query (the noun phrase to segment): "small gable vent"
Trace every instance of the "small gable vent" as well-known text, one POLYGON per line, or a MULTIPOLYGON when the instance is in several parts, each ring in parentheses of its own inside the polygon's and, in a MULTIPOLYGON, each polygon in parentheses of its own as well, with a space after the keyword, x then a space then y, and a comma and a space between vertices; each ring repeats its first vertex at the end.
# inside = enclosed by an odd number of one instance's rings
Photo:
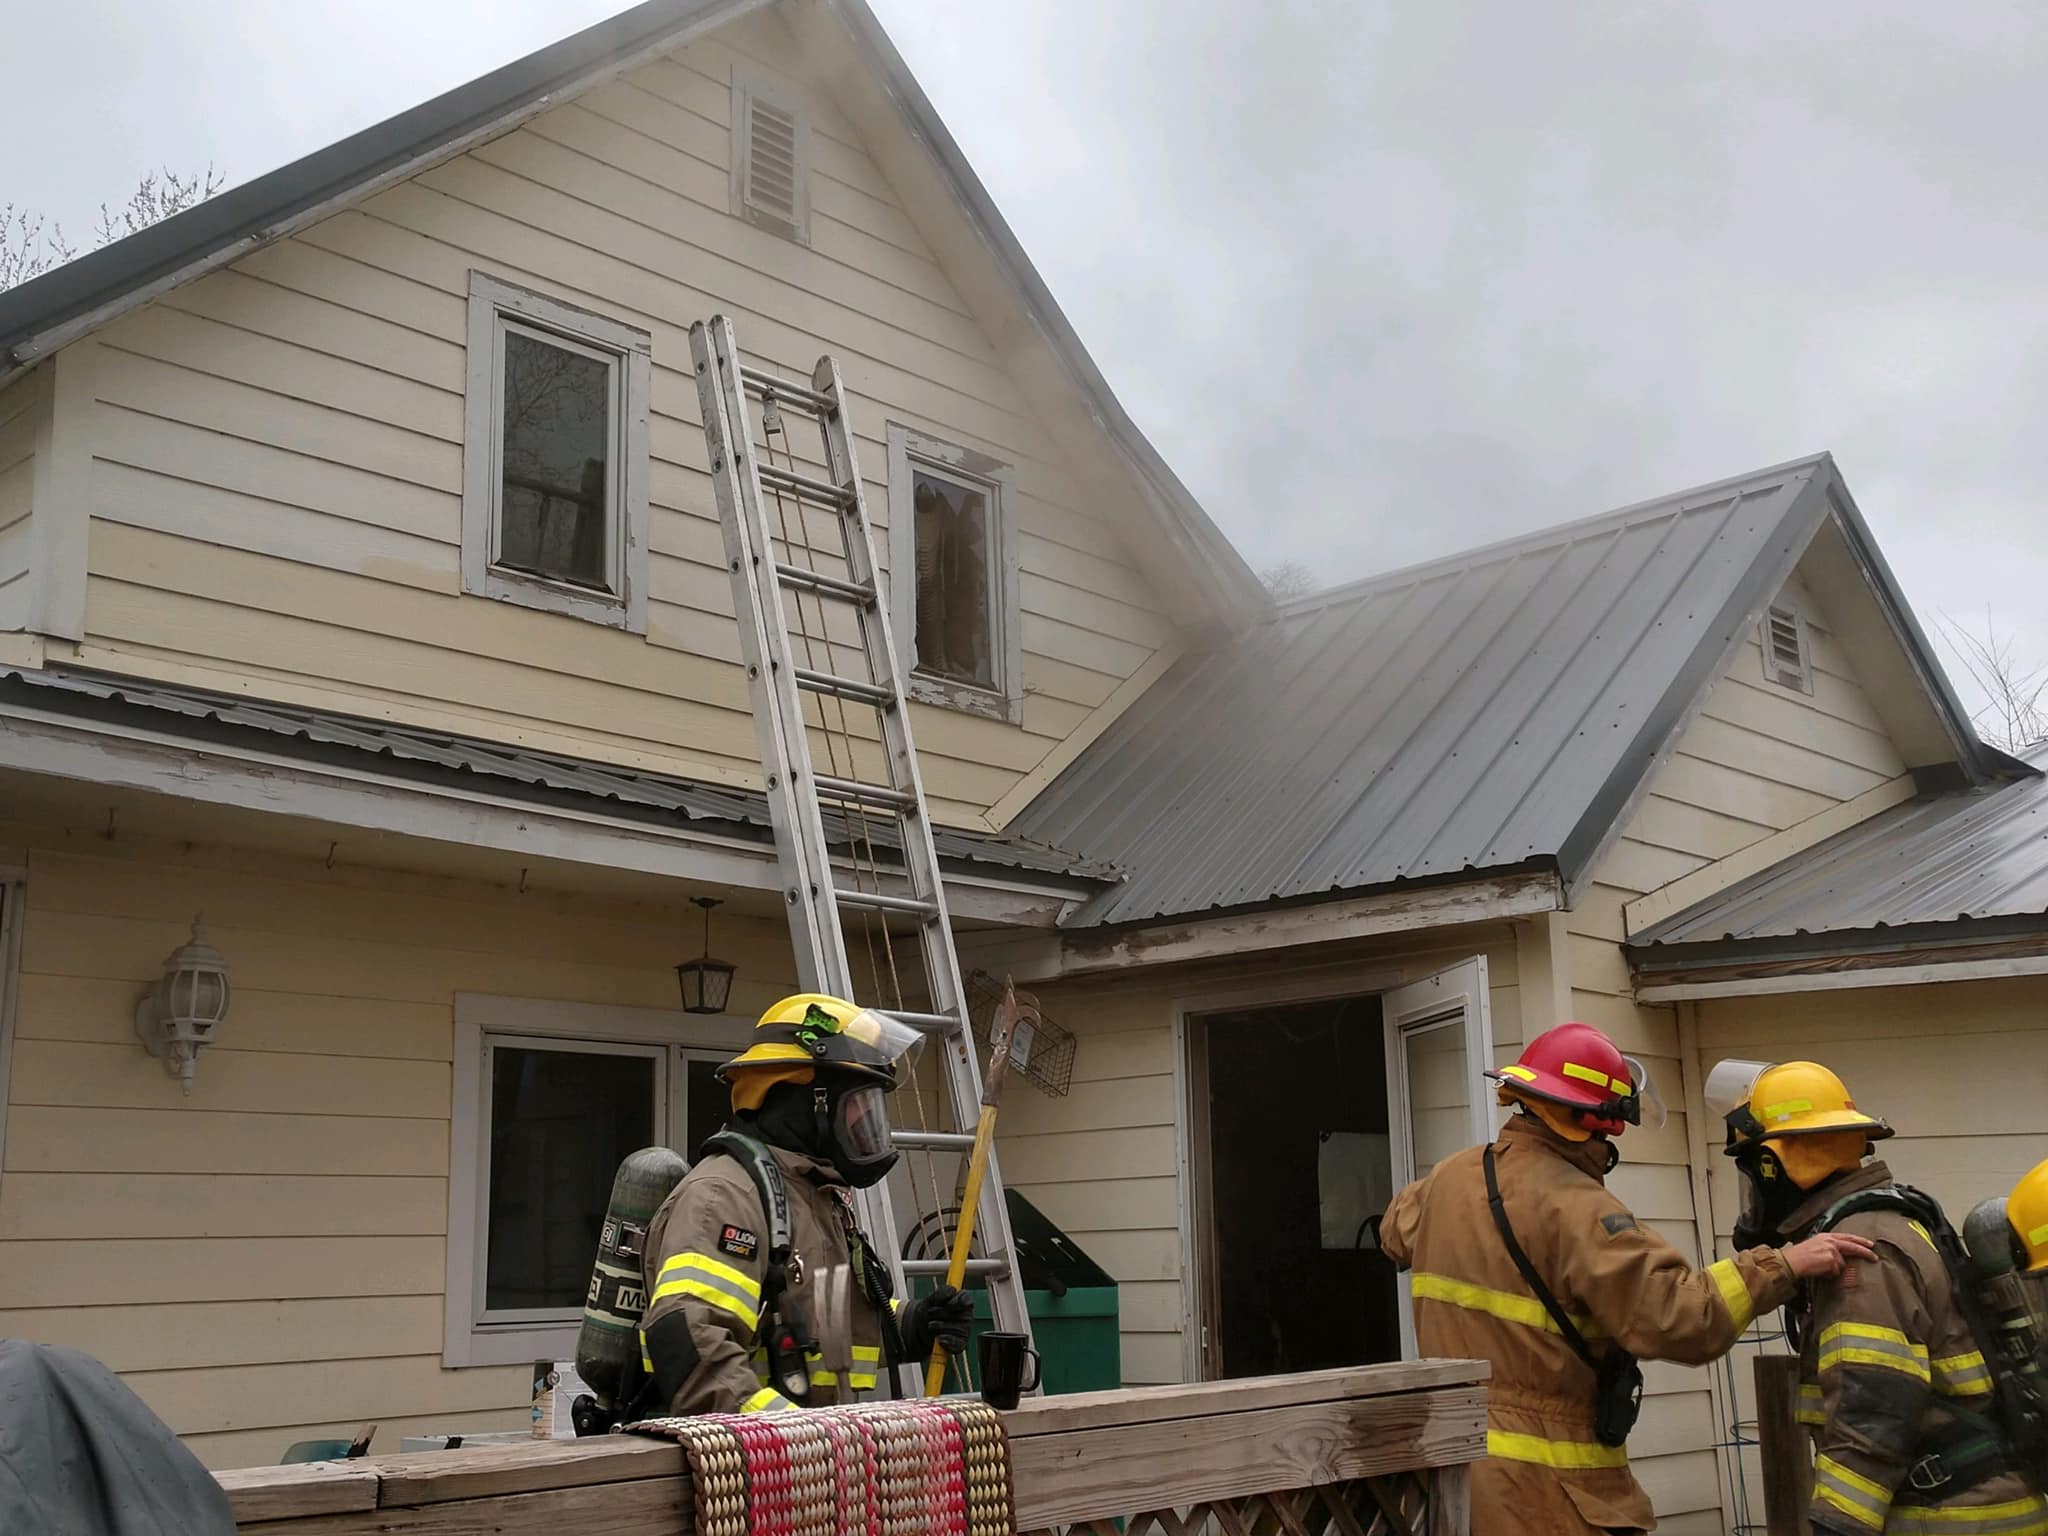
POLYGON ((734 212, 749 221, 801 242, 808 243, 808 136, 805 118, 792 99, 756 81, 734 79, 734 212))
POLYGON ((1788 607, 1773 605, 1765 615, 1761 636, 1765 675, 1771 681, 1785 687, 1808 693, 1812 691, 1808 630, 1802 615, 1788 607))

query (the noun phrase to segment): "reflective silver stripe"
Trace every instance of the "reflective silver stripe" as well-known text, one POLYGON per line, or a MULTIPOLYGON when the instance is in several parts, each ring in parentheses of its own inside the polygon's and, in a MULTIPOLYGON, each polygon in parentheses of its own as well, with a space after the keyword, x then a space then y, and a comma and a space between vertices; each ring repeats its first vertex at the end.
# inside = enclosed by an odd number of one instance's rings
POLYGON ((1913 1506, 1894 1506, 1885 1536, 2048 1536, 2048 1499, 2035 1496, 1988 1505, 1947 1507, 1930 1509, 1913 1506))
POLYGON ((1992 1390, 1992 1379, 1990 1367, 1980 1352, 1973 1351, 1958 1355, 1931 1361, 1935 1388, 1939 1392, 1953 1396, 1973 1396, 1987 1394, 1992 1390))
POLYGON ((1813 1498, 1831 1506, 1870 1530, 1884 1531, 1892 1496, 1883 1486, 1855 1472, 1825 1454, 1816 1459, 1813 1498))

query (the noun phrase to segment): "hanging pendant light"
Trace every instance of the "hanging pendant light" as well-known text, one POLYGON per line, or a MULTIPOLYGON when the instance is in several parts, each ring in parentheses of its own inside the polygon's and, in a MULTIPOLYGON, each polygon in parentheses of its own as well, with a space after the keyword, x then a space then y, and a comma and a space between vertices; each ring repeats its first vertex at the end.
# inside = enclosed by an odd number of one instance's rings
POLYGON ((704 953, 697 959, 683 962, 676 967, 684 1011, 694 1014, 720 1014, 726 1010, 736 965, 712 958, 709 949, 709 921, 711 908, 721 904, 719 899, 699 896, 691 900, 704 911, 704 953))

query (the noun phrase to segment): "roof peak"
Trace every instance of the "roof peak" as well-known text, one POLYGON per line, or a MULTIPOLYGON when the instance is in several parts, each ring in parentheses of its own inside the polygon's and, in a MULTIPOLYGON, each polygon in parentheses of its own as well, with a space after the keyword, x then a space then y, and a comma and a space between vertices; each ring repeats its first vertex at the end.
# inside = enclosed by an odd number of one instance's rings
POLYGON ((1799 473, 1834 466, 1831 452, 1823 451, 1693 487, 1445 554, 1286 600, 1278 608, 1284 618, 1383 594, 1390 589, 1412 584, 1447 571, 1458 570, 1570 543, 1576 538, 1608 533, 1636 518, 1646 520, 1663 515, 1691 500, 1710 506, 1734 494, 1765 490, 1799 473))

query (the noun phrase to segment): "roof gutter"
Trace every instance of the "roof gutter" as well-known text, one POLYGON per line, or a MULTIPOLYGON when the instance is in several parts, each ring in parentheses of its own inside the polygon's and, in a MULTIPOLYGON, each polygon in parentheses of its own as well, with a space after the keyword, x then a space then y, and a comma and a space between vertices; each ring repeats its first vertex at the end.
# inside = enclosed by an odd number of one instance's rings
POLYGON ((1990 919, 1965 919, 1823 934, 1807 934, 1689 944, 1624 946, 1639 1001, 1665 1002, 1765 995, 2048 973, 2048 914, 2022 914, 1990 919))

